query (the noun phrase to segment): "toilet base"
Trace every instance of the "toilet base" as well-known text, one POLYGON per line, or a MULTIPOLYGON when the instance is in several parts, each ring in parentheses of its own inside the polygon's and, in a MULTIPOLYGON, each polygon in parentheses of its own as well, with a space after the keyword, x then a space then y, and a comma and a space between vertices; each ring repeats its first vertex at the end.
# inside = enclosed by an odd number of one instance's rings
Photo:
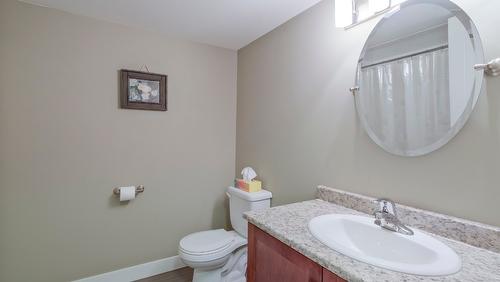
POLYGON ((193 280, 193 282, 218 282, 222 281, 221 274, 223 267, 222 267, 211 270, 206 270, 194 269, 193 280))

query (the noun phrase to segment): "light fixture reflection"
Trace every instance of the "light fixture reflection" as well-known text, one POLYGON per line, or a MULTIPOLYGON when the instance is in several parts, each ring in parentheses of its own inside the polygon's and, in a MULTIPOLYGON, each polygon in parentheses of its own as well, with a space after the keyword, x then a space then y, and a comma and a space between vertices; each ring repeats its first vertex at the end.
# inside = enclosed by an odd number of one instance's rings
POLYGON ((369 0, 369 10, 372 15, 374 14, 390 7, 391 1, 389 0, 369 0))
POLYGON ((351 25, 353 22, 353 1, 351 0, 335 0, 335 23, 336 27, 345 27, 351 25))

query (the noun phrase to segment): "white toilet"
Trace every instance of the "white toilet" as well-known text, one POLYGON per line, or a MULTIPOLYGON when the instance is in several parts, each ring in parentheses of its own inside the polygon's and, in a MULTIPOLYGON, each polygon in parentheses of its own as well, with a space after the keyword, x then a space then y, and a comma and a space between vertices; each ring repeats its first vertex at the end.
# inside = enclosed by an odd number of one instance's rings
POLYGON ((229 187, 226 194, 229 198, 231 223, 235 231, 227 231, 223 229, 212 230, 193 233, 184 237, 179 244, 179 256, 186 264, 194 269, 193 282, 245 281, 246 263, 247 227, 247 222, 243 217, 244 212, 269 208, 272 196, 271 192, 264 190, 257 192, 249 193, 233 187, 229 187))

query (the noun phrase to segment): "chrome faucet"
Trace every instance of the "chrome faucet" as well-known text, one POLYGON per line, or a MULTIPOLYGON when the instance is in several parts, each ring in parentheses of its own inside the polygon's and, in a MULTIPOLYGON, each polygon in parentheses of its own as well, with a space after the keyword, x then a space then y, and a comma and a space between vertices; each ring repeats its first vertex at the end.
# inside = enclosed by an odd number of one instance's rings
POLYGON ((395 203, 391 200, 387 199, 379 199, 375 201, 378 205, 379 210, 374 213, 375 219, 374 223, 379 226, 388 230, 400 233, 406 235, 412 235, 415 233, 411 229, 406 226, 399 220, 397 216, 396 207, 395 203))

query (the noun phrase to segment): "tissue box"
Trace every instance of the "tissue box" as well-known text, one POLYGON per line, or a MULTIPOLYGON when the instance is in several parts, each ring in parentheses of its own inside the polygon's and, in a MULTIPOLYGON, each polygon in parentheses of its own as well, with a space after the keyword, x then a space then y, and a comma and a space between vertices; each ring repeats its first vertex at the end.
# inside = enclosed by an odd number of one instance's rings
POLYGON ((255 180, 249 181, 249 182, 242 179, 236 179, 236 187, 247 192, 257 192, 261 190, 262 190, 262 182, 257 180, 255 180))

